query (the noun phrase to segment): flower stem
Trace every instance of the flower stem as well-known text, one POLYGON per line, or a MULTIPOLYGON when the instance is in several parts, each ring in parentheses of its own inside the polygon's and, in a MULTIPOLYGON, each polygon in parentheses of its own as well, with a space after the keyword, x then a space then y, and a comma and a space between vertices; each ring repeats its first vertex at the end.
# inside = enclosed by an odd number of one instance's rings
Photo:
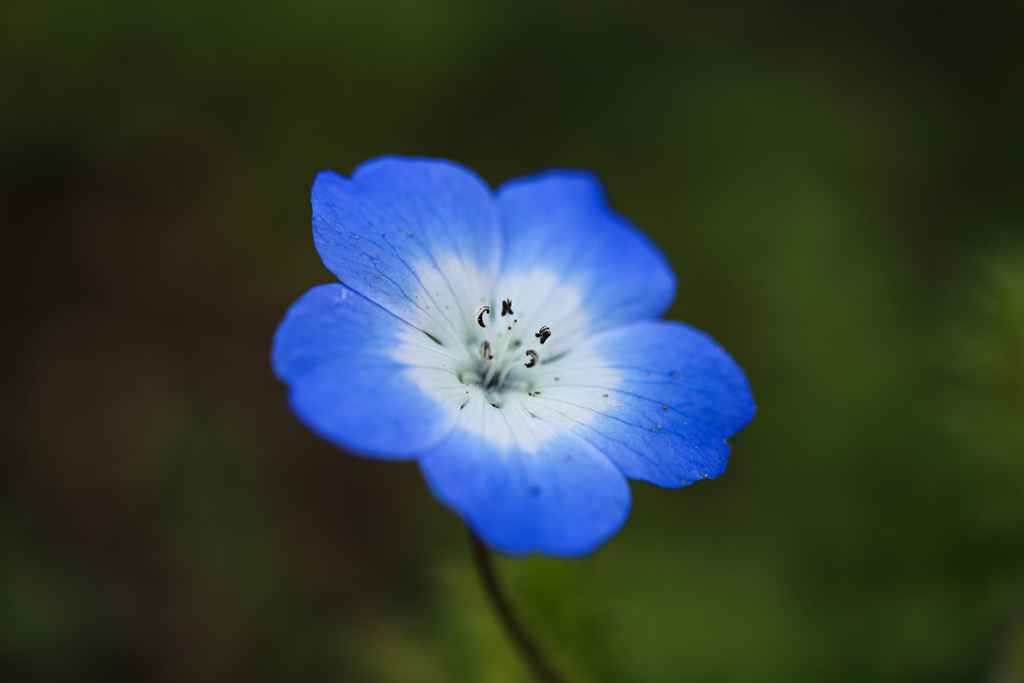
POLYGON ((522 657, 541 683, 563 683, 563 680, 551 666, 516 618, 498 583, 491 552, 470 529, 469 534, 475 565, 485 589, 509 637, 522 657))

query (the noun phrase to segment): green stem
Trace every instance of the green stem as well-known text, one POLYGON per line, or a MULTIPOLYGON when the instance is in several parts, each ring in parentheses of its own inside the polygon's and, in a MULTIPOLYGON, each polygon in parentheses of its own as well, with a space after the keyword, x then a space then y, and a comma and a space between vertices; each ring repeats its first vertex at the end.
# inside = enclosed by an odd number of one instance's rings
POLYGON ((563 683, 563 680, 552 667, 523 628, 515 616, 498 583, 491 552, 473 532, 469 530, 471 544, 475 565, 485 589, 510 639, 538 680, 544 683, 563 683))

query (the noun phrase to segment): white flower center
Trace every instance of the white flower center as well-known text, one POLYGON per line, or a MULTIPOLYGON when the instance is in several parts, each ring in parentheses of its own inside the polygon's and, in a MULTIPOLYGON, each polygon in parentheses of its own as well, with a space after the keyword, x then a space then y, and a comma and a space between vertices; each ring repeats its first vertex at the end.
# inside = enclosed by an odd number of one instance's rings
POLYGON ((544 324, 534 335, 534 344, 527 344, 529 337, 515 336, 519 322, 515 316, 511 299, 507 297, 502 301, 500 316, 492 312, 492 307, 486 304, 478 307, 474 313, 475 326, 484 331, 485 338, 479 345, 478 362, 458 373, 459 379, 463 384, 478 386, 490 392, 500 393, 506 390, 520 390, 527 394, 530 390, 529 378, 517 376, 514 381, 510 379, 510 375, 520 363, 524 369, 536 368, 542 361, 538 350, 552 335, 551 328, 544 324))
POLYGON ((416 307, 404 342, 395 348, 392 356, 405 367, 406 376, 424 392, 458 413, 460 427, 491 442, 503 449, 515 446, 528 453, 535 452, 552 427, 587 424, 613 401, 608 389, 619 384, 618 374, 592 349, 581 349, 580 344, 593 330, 578 289, 547 268, 494 276, 450 255, 415 266, 417 285, 409 294, 416 307))

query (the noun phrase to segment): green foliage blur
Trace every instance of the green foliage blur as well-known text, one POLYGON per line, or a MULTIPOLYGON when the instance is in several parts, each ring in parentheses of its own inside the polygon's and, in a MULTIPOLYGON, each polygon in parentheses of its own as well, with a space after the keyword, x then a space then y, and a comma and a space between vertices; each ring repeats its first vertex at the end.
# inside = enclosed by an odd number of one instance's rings
POLYGON ((268 361, 272 332, 289 304, 310 286, 332 280, 312 247, 308 193, 315 172, 329 167, 346 174, 361 161, 383 153, 447 157, 476 169, 491 183, 556 166, 591 168, 605 178, 612 203, 662 245, 679 275, 679 296, 669 315, 711 332, 747 369, 760 412, 736 438, 726 475, 673 492, 635 483, 632 518, 620 534, 591 557, 573 562, 504 559, 498 567, 521 616, 571 682, 1024 682, 1024 40, 1024 4, 1011 2, 648 2, 397 0, 261 2, 3 0, 0 4, 0 679, 6 681, 302 681, 515 683, 531 680, 502 635, 473 572, 463 527, 427 493, 414 464, 386 464, 348 456, 314 437, 292 417, 268 361))

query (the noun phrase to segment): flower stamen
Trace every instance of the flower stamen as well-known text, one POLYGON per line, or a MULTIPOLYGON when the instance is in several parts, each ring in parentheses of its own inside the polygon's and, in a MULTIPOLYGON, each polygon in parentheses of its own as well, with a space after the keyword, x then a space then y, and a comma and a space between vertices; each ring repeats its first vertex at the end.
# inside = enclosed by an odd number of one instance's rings
POLYGON ((483 318, 485 314, 490 314, 492 309, 487 305, 482 305, 476 309, 475 315, 477 324, 480 328, 487 328, 483 318))
MULTIPOLYGON (((480 387, 490 387, 499 392, 506 390, 505 381, 520 360, 526 360, 522 365, 526 368, 534 368, 541 364, 540 354, 535 350, 526 348, 525 339, 512 339, 519 320, 515 319, 503 330, 500 339, 492 339, 485 317, 490 315, 492 310, 490 305, 484 304, 475 309, 475 319, 477 326, 485 331, 477 353, 479 360, 488 365, 485 372, 482 366, 472 373, 480 387)), ((552 333, 549 325, 543 325, 534 336, 542 345, 549 339, 552 333)), ((501 302, 501 317, 514 314, 511 297, 505 297, 501 302)))

